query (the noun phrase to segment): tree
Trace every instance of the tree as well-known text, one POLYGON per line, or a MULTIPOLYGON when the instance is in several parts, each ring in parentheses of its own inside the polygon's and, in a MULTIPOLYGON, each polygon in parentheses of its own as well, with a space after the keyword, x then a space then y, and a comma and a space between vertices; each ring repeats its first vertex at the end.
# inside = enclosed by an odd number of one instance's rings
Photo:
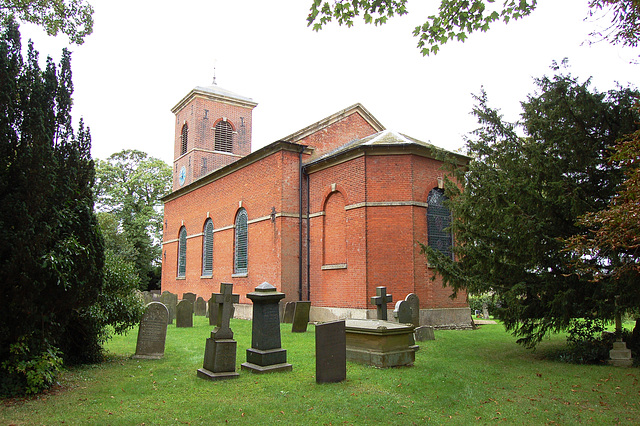
POLYGON ((133 257, 141 282, 141 289, 146 290, 149 285, 156 286, 160 276, 159 271, 161 249, 163 208, 161 198, 171 191, 171 168, 163 161, 149 156, 144 152, 133 150, 124 150, 111 156, 105 161, 97 161, 97 190, 99 211, 112 213, 118 222, 118 228, 137 253, 133 257))
POLYGON ((102 289, 104 257, 102 240, 93 211, 93 194, 94 168, 90 153, 91 140, 89 131, 81 120, 77 133, 73 132, 71 114, 73 87, 69 52, 64 50, 58 67, 48 57, 44 71, 40 68, 37 51, 29 44, 26 61, 22 58, 20 36, 17 25, 7 20, 0 28, 2 32, 0 43, 0 163, 0 291, 3 301, 0 320, 0 393, 36 392, 51 384, 62 359, 73 355, 76 359, 89 359, 95 356, 96 330, 91 318, 86 316, 87 309, 95 303, 102 289))
POLYGON ((566 241, 566 249, 572 257, 578 274, 591 281, 611 286, 610 292, 621 296, 618 300, 618 310, 637 313, 640 308, 640 294, 637 290, 638 282, 640 278, 640 129, 619 142, 611 158, 625 173, 625 179, 620 191, 605 210, 590 212, 578 218, 578 224, 590 231, 573 236, 566 241))
MULTIPOLYGON (((576 220, 583 214, 604 210, 620 187, 623 172, 618 165, 608 162, 609 150, 618 138, 637 130, 639 115, 631 108, 638 93, 628 87, 602 93, 590 89, 588 80, 582 83, 569 75, 557 75, 534 80, 539 90, 522 103, 523 110, 521 123, 505 123, 498 110, 489 107, 485 92, 478 96, 474 112, 481 126, 467 141, 467 150, 473 158, 466 171, 456 171, 462 190, 449 181, 445 187, 453 217, 451 229, 456 236, 456 262, 429 247, 422 246, 430 262, 443 277, 444 282, 456 291, 464 288, 471 293, 494 292, 501 305, 497 312, 509 330, 526 346, 535 346, 547 332, 565 329, 573 318, 586 317, 612 318, 615 308, 614 297, 617 293, 608 285, 601 285, 574 273, 570 254, 564 248, 563 240, 589 232, 587 228, 576 220)), ((633 294, 636 298, 640 292, 636 286, 633 294)))
MULTIPOLYGON (((502 5, 496 5, 494 0, 441 0, 438 14, 429 16, 424 24, 415 27, 413 33, 418 39, 418 47, 423 55, 436 54, 441 46, 454 39, 462 42, 473 32, 489 30, 490 26, 496 21, 510 22, 530 15, 537 8, 537 0, 503 0, 502 5)), ((365 23, 384 24, 391 17, 408 14, 407 0, 338 0, 330 2, 323 0, 313 0, 307 22, 317 31, 334 19, 341 25, 352 26, 355 18, 361 14, 365 23)), ((603 32, 595 32, 591 35, 603 38, 615 44, 619 43, 630 46, 637 46, 640 30, 640 2, 636 0, 589 0, 590 17, 605 10, 611 11, 611 25, 603 32)))
POLYGON ((93 7, 84 0, 0 0, 0 20, 5 21, 8 17, 18 21, 32 23, 43 27, 48 35, 56 36, 59 32, 67 35, 72 43, 82 44, 86 36, 93 32, 93 7))

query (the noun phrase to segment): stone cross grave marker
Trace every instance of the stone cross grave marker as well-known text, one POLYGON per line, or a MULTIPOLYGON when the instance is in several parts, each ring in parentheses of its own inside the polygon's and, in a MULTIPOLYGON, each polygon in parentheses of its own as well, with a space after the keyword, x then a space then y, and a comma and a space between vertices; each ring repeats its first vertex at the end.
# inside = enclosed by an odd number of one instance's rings
POLYGON ((253 303, 252 337, 251 348, 246 350, 247 361, 241 365, 241 369, 256 373, 262 373, 288 371, 292 371, 292 365, 286 362, 287 358, 286 350, 281 348, 280 320, 279 315, 279 301, 285 297, 284 293, 278 292, 276 288, 267 282, 263 282, 254 291, 246 295, 253 303))
POLYGON ((316 358, 316 383, 332 383, 342 381, 346 379, 346 343, 345 320, 323 323, 315 326, 316 358))
POLYGON ((417 295, 413 293, 410 293, 406 296, 405 301, 408 305, 411 311, 411 319, 410 323, 412 323, 416 327, 420 327, 420 310, 419 299, 417 295))
POLYGON ((150 302, 146 307, 139 325, 138 335, 137 339, 136 352, 133 358, 148 359, 158 359, 162 358, 164 354, 168 319, 169 314, 167 309, 161 302, 150 302))
POLYGON ((239 295, 232 293, 233 284, 225 283, 221 283, 220 293, 216 294, 212 294, 212 299, 215 295, 215 303, 217 306, 216 327, 212 333, 212 337, 219 339, 233 339, 233 333, 230 327, 230 320, 233 316, 234 312, 234 303, 239 303, 239 295))
POLYGON ((196 316, 205 316, 206 314, 206 303, 204 299, 200 296, 196 299, 196 300, 194 308, 194 312, 196 316))
POLYGON ((371 303, 377 306, 377 319, 382 320, 387 320, 387 303, 393 302, 392 295, 386 293, 386 287, 382 286, 376 287, 376 296, 371 297, 371 303))
POLYGON ((292 327, 292 332, 306 332, 309 321, 309 315, 310 311, 311 303, 310 301, 295 301, 295 307, 293 320, 292 327))
POLYGON ((190 300, 184 299, 177 304, 176 313, 176 327, 193 327, 193 306, 190 300))
POLYGON ((233 333, 230 327, 230 320, 233 315, 233 303, 239 303, 239 295, 232 294, 233 284, 227 283, 221 283, 220 288, 220 293, 212 293, 212 305, 217 305, 217 321, 215 329, 211 333, 211 337, 207 339, 205 349, 203 368, 197 369, 197 377, 213 380, 220 380, 240 377, 235 370, 236 360, 237 343, 233 338, 233 333))

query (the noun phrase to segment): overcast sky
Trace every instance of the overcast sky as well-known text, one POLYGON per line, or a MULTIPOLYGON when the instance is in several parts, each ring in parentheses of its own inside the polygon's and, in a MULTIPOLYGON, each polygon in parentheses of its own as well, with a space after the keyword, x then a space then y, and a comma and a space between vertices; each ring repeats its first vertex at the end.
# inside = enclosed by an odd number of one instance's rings
MULTIPOLYGON (((358 21, 352 29, 331 24, 316 34, 305 24, 311 0, 183 0, 171 3, 146 0, 89 0, 96 10, 94 32, 82 46, 71 46, 75 104, 73 114, 75 120, 82 116, 92 132, 93 156, 102 159, 123 149, 139 149, 172 164, 173 158, 174 117, 170 109, 195 86, 211 85, 215 69, 218 86, 251 98, 259 104, 253 111, 253 151, 360 101, 385 127, 454 151, 464 144, 463 136, 478 126, 470 113, 475 95, 484 85, 491 105, 501 109, 507 119, 517 120, 520 102, 534 90, 532 79, 549 73, 552 61, 568 57, 572 74, 583 79, 593 76, 593 84, 600 92, 615 88, 615 82, 638 84, 640 65, 636 65, 640 49, 614 47, 607 43, 587 44, 588 32, 607 23, 591 20, 585 21, 588 0, 540 0, 538 9, 529 17, 508 25, 497 24, 487 33, 472 34, 465 43, 448 42, 436 56, 424 57, 419 53, 411 30, 437 11, 438 1, 409 1, 409 14, 378 28, 358 21)), ((61 49, 67 45, 65 36, 47 37, 39 28, 22 25, 22 39, 32 38, 43 59, 50 54, 58 63, 61 49)))

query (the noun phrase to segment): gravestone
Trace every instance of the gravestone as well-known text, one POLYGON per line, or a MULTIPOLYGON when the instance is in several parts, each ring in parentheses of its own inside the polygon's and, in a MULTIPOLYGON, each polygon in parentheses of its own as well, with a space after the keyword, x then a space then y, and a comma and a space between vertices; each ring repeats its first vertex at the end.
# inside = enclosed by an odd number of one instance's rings
POLYGON ((160 300, 161 292, 160 290, 151 290, 150 292, 152 296, 152 301, 158 301, 160 300))
POLYGON ((277 291, 275 287, 265 281, 254 289, 256 290, 246 295, 253 303, 252 338, 251 348, 247 350, 247 361, 241 365, 241 369, 256 373, 263 373, 285 371, 292 371, 292 365, 287 362, 286 350, 281 348, 280 322, 279 315, 279 301, 284 298, 285 294, 277 291))
POLYGON ((207 339, 205 349, 203 368, 197 369, 197 376, 201 378, 212 380, 220 380, 240 377, 235 370, 236 362, 237 343, 233 338, 233 332, 230 327, 230 319, 232 318, 234 309, 233 304, 239 302, 239 295, 232 293, 233 284, 227 283, 221 283, 220 288, 220 293, 216 293, 212 294, 212 299, 217 306, 217 313, 218 311, 216 326, 211 333, 211 337, 207 339))
POLYGON ((435 340, 434 328, 431 326, 420 326, 415 329, 415 340, 418 341, 422 341, 435 340))
POLYGON ((412 314, 410 305, 406 301, 402 300, 396 303, 394 311, 394 314, 397 318, 399 323, 408 324, 406 323, 412 324, 412 314))
POLYGON ((168 318, 168 310, 161 302, 150 302, 146 307, 139 325, 138 335, 137 339, 136 352, 133 358, 144 359, 161 359, 164 355, 168 318))
POLYGON ((346 344, 345 321, 343 320, 316 325, 315 330, 316 354, 316 383, 332 383, 342 381, 346 379, 346 344))
POLYGON ((371 303, 377 306, 377 319, 382 320, 387 320, 387 303, 392 302, 392 295, 386 293, 386 287, 380 286, 376 288, 376 296, 371 297, 371 303))
POLYGON ((153 300, 153 295, 148 291, 144 291, 142 292, 143 300, 145 306, 152 302, 153 300))
POLYGON ((169 313, 169 318, 168 323, 172 325, 176 315, 176 309, 178 301, 177 295, 172 293, 168 291, 164 291, 161 295, 160 302, 164 304, 167 308, 169 313))
POLYGON ((413 324, 402 324, 381 320, 361 320, 347 319, 345 323, 347 348, 347 360, 383 368, 414 365, 415 353, 420 347, 415 345, 413 324))
POLYGON ((192 303, 188 300, 184 299, 177 304, 176 313, 176 327, 193 327, 193 307, 192 303))
POLYGON ((285 305, 284 313, 282 321, 284 323, 292 323, 293 321, 294 314, 295 308, 295 302, 290 301, 292 302, 287 302, 285 305))
POLYGON ((411 318, 410 323, 414 325, 414 327, 420 327, 420 304, 418 296, 413 293, 411 293, 406 296, 405 301, 408 305, 410 309, 411 313, 411 318))
POLYGON ((196 299, 197 298, 196 294, 188 292, 189 293, 183 293, 182 301, 183 300, 188 300, 192 303, 192 307, 196 306, 195 305, 196 299))
MULTIPOLYGON (((218 315, 218 305, 216 302, 215 293, 212 293, 211 297, 208 302, 208 307, 209 325, 213 326, 217 325, 218 315)), ((233 318, 233 314, 232 312, 232 316, 233 318)))
POLYGON ((205 316, 206 314, 206 304, 205 300, 201 297, 199 296, 196 300, 195 304, 194 311, 195 316, 205 316))
POLYGON ((295 301, 295 307, 293 320, 292 327, 292 332, 306 332, 309 321, 309 317, 311 302, 309 301, 295 301))

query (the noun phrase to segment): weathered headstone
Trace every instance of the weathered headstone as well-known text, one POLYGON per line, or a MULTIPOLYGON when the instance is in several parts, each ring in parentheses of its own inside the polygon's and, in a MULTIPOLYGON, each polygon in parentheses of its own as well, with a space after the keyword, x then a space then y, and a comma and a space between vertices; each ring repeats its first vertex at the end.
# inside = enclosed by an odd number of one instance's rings
POLYGON ((432 326, 420 326, 415 329, 415 340, 418 341, 422 341, 435 340, 435 336, 434 329, 432 326))
POLYGON ((382 320, 387 320, 387 303, 392 302, 392 295, 386 293, 386 287, 380 286, 376 288, 376 296, 371 297, 371 303, 377 306, 377 319, 382 320))
POLYGON ((280 371, 292 371, 292 365, 287 363, 286 350, 281 348, 280 322, 279 315, 279 301, 284 298, 285 294, 277 291, 275 287, 265 282, 255 288, 254 292, 246 295, 253 303, 252 338, 251 348, 247 350, 247 361, 241 365, 241 369, 256 373, 264 373, 280 371))
POLYGON ((146 307, 139 325, 138 335, 137 339, 136 352, 133 358, 152 359, 158 359, 162 358, 164 354, 168 319, 169 314, 167 309, 161 302, 150 302, 146 307))
POLYGON ((151 290, 150 292, 152 296, 152 301, 159 301, 161 295, 161 291, 159 290, 151 290))
POLYGON ((177 295, 172 293, 168 291, 164 291, 161 296, 160 301, 162 303, 167 307, 169 314, 169 318, 168 323, 172 325, 176 315, 176 309, 178 301, 177 295))
POLYGON ((411 313, 411 319, 410 323, 411 323, 416 327, 420 327, 420 304, 418 296, 413 293, 411 293, 406 296, 405 301, 408 305, 410 309, 411 313))
POLYGON ((230 320, 233 315, 233 303, 239 303, 239 295, 232 293, 233 284, 227 283, 221 283, 220 289, 220 293, 211 295, 218 307, 218 312, 216 326, 212 332, 211 337, 207 339, 205 349, 203 368, 197 370, 197 377, 213 380, 218 380, 234 378, 240 376, 235 370, 236 361, 237 343, 233 338, 233 332, 230 327, 230 320))
POLYGON ((184 299, 177 304, 176 313, 176 327, 193 327, 193 306, 190 300, 184 299))
POLYGON ((197 295, 193 293, 188 292, 183 294, 182 300, 189 300, 192 304, 192 308, 193 306, 194 308, 197 296, 197 295))
POLYGON ((309 301, 295 301, 295 307, 293 320, 292 327, 292 332, 306 332, 309 321, 309 317, 311 302, 309 301))
POLYGON ((142 291, 143 301, 145 305, 145 306, 153 301, 153 295, 148 291, 142 291))
POLYGON ((294 314, 295 308, 295 302, 290 301, 285 304, 284 313, 282 321, 284 323, 292 323, 293 321, 294 314))
POLYGON ((342 381, 346 379, 346 344, 345 321, 343 320, 316 325, 315 330, 316 354, 316 383, 332 383, 342 381))
POLYGON ((412 314, 410 305, 406 301, 402 300, 396 303, 394 311, 399 323, 408 324, 406 323, 412 324, 412 314))
POLYGON ((199 296, 196 300, 195 304, 194 311, 195 316, 205 316, 206 314, 206 304, 205 300, 201 297, 199 296))
POLYGON ((208 302, 208 307, 209 325, 213 326, 217 325, 218 315, 218 305, 216 302, 216 294, 212 293, 211 297, 208 302))

